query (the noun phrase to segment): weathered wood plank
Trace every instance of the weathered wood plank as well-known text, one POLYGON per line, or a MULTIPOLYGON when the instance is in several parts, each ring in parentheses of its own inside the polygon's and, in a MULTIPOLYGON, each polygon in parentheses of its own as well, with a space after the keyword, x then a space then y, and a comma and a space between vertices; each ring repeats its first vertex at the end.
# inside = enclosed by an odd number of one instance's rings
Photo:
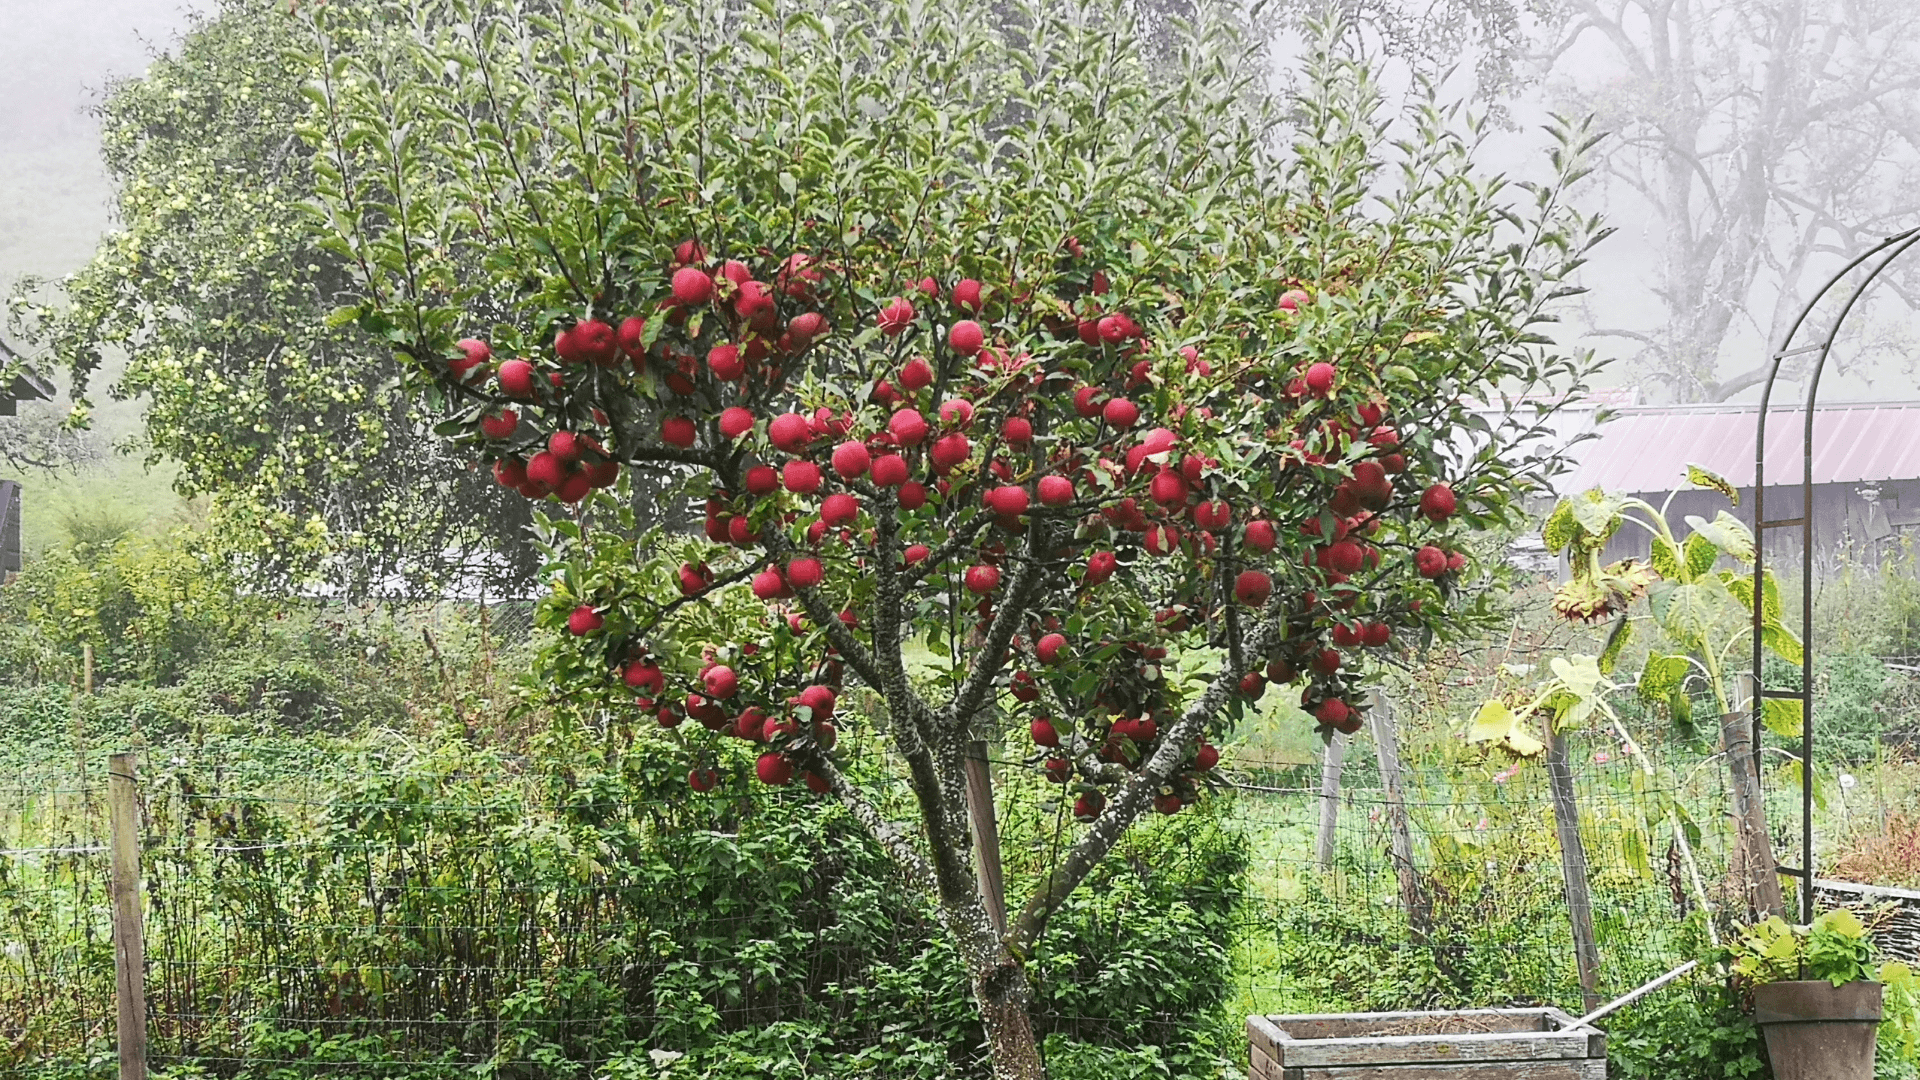
POLYGON ((1263 1051, 1270 1057, 1278 1060, 1280 1056, 1278 1048, 1279 1044, 1292 1038, 1274 1024, 1270 1018, 1257 1015, 1248 1016, 1247 1027, 1250 1046, 1263 1051))
POLYGON ((1427 1022, 1445 1019, 1457 1019, 1472 1023, 1480 1032, 1541 1032, 1557 1030, 1572 1019, 1558 1009, 1547 1007, 1528 1008, 1403 1011, 1369 1013, 1277 1014, 1259 1018, 1290 1038, 1329 1038, 1359 1035, 1401 1022, 1427 1022))
POLYGON ((1349 1039, 1297 1040, 1283 1045, 1279 1060, 1283 1066, 1368 1065, 1381 1064, 1515 1062, 1588 1058, 1588 1033, 1577 1030, 1561 1033, 1391 1036, 1349 1039))
POLYGON ((1599 1059, 1486 1063, 1311 1067, 1297 1069, 1298 1080, 1606 1080, 1606 1063, 1599 1059))

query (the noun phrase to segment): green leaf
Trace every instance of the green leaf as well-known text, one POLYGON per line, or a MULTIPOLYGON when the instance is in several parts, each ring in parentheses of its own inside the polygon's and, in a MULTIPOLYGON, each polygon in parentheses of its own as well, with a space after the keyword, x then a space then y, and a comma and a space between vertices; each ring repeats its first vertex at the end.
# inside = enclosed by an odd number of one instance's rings
POLYGON ((1686 578, 1690 580, 1700 577, 1710 572, 1720 556, 1721 550, 1705 537, 1697 532, 1688 536, 1684 544, 1686 571, 1686 578))
POLYGON ((1739 492, 1728 481, 1716 473, 1696 464, 1689 463, 1686 468, 1688 482, 1697 487, 1711 488, 1725 495, 1734 506, 1739 505, 1739 492))
POLYGON ((1763 625, 1761 636, 1764 647, 1789 663, 1800 664, 1804 662, 1804 655, 1802 645, 1797 636, 1778 623, 1763 625))
POLYGON ((1650 654, 1637 682, 1637 691, 1642 700, 1652 703, 1666 699, 1681 685, 1691 666, 1689 659, 1683 655, 1663 655, 1657 652, 1650 654))
POLYGON ((1722 509, 1710 523, 1695 515, 1688 515, 1685 519, 1695 536, 1701 536, 1720 550, 1743 564, 1751 564, 1754 559, 1754 541, 1751 533, 1743 523, 1726 511, 1722 509))
POLYGON ((1655 535, 1652 539, 1650 562, 1653 569, 1661 578, 1674 581, 1688 580, 1692 576, 1684 573, 1685 565, 1673 543, 1663 536, 1655 535))
POLYGON ((1802 737, 1802 701, 1798 699, 1766 698, 1762 707, 1762 723, 1770 731, 1781 738, 1798 739, 1802 737))

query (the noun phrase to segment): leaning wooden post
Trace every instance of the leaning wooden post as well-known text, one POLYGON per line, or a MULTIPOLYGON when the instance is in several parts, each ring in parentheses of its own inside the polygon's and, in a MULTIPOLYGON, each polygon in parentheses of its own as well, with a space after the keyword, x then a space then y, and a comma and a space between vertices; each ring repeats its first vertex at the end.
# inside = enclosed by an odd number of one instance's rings
POLYGON ((1776 863, 1771 849, 1752 739, 1752 715, 1747 712, 1728 712, 1721 717, 1723 749, 1726 754, 1732 781, 1732 797, 1737 838, 1734 874, 1743 889, 1749 911, 1756 920, 1784 914, 1784 903, 1776 863))
POLYGON ((1375 694, 1368 712, 1374 738, 1390 833, 1390 848, 1398 880, 1401 899, 1407 913, 1410 928, 1418 940, 1425 942, 1430 937, 1431 919, 1415 868, 1409 823, 1397 749, 1397 733, 1391 704, 1383 695, 1375 694))
POLYGON ((1007 930, 1005 889, 987 742, 975 739, 969 742, 964 767, 966 798, 981 896, 997 933, 1004 936, 1007 930))
POLYGON ((1588 878, 1589 869, 1579 825, 1579 818, 1566 736, 1554 729, 1550 718, 1546 721, 1550 730, 1547 764, 1567 902, 1580 984, 1584 1001, 1583 1011, 1592 1012, 1601 1002, 1598 986, 1599 957, 1592 922, 1592 909, 1588 878))
POLYGON ((144 996, 144 935, 141 890, 138 795, 134 753, 122 752, 111 755, 109 762, 110 837, 112 921, 116 980, 118 1071, 119 1080, 145 1080, 147 1053, 146 1010, 144 996))
POLYGON ((1321 767, 1319 821, 1315 847, 1315 863, 1323 871, 1331 868, 1337 852, 1337 829, 1344 755, 1349 741, 1349 735, 1334 730, 1326 742, 1321 767))

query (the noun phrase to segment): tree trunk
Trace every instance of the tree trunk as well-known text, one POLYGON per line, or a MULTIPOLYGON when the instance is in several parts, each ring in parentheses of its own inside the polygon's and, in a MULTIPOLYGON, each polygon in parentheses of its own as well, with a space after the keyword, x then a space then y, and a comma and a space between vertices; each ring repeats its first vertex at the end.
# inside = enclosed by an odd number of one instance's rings
POLYGON ((947 905, 947 919, 968 972, 970 984, 984 1028, 989 1060, 995 1080, 1046 1080, 1031 1019, 1032 990, 1023 966, 1007 949, 993 929, 989 913, 976 894, 962 903, 947 905))

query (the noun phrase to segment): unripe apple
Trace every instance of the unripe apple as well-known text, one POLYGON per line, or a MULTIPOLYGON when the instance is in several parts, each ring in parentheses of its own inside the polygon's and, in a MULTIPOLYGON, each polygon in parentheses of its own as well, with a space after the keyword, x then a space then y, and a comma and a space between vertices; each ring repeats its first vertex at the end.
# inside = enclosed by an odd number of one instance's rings
POLYGON ((675 272, 671 280, 672 293, 676 303, 684 307, 692 307, 705 304, 711 299, 713 291, 713 279, 707 274, 694 266, 685 266, 675 272))
POLYGON ((833 452, 831 461, 835 472, 845 479, 850 480, 866 474, 871 464, 871 457, 864 443, 850 440, 837 446, 833 452))
POLYGON ((579 605, 570 613, 568 624, 569 632, 576 636, 583 636, 599 630, 604 624, 604 617, 590 605, 579 605))
POLYGON ((1030 723, 1030 735, 1034 743, 1039 746, 1049 748, 1054 748, 1060 745, 1059 735, 1051 721, 1045 717, 1038 717, 1030 723))
POLYGON ((906 510, 917 510, 925 506, 928 499, 928 493, 925 485, 917 481, 908 481, 900 486, 898 494, 899 505, 906 510))
POLYGON ((1432 545, 1425 545, 1415 555, 1415 566, 1418 573, 1424 578, 1435 579, 1444 575, 1448 570, 1448 556, 1442 549, 1432 545))
POLYGON ((1117 556, 1113 552, 1099 551, 1089 555, 1083 582, 1089 585, 1099 585, 1111 578, 1118 568, 1117 556))
POLYGON ((904 447, 915 447, 925 440, 930 429, 925 419, 918 410, 911 408, 903 408, 893 413, 889 420, 888 429, 898 444, 904 447))
POLYGON ((985 501, 989 509, 1002 517, 1015 518, 1025 513, 1029 506, 1029 495, 1023 487, 1009 485, 996 488, 987 493, 985 501))
POLYGON ((935 373, 929 362, 924 358, 916 357, 902 367, 899 378, 901 386, 911 392, 923 389, 935 382, 935 373))
POLYGON ((983 299, 983 287, 981 282, 970 278, 960 280, 952 289, 952 300, 955 305, 967 311, 976 312, 981 310, 983 299))
POLYGON ((1064 476, 1050 475, 1041 478, 1038 483, 1038 493, 1040 501, 1045 505, 1052 507, 1066 506, 1073 501, 1075 494, 1074 485, 1064 476))
POLYGON ((796 589, 811 588, 820 584, 824 577, 824 569, 819 560, 811 557, 803 557, 791 561, 786 568, 786 580, 796 589))
POLYGON ((796 413, 787 413, 773 419, 769 426, 769 438, 777 448, 787 453, 796 454, 804 450, 812 438, 812 431, 806 417, 796 413))
POLYGON ((827 523, 829 527, 835 527, 849 523, 857 517, 860 507, 854 496, 846 493, 835 493, 827 497, 823 502, 819 519, 827 523))
POLYGON ((756 775, 760 781, 771 786, 786 786, 794 776, 794 767, 781 753, 769 752, 760 756, 756 763, 756 775))
POLYGON ((755 574, 751 581, 751 588, 756 597, 763 600, 777 599, 786 587, 785 580, 777 569, 769 567, 755 574))
POLYGON ((501 364, 497 376, 502 392, 511 397, 525 399, 533 396, 535 384, 535 375, 532 363, 524 359, 512 359, 501 364))
POLYGON ((982 564, 978 564, 968 568, 964 576, 965 586, 971 593, 982 594, 992 592, 999 584, 1001 575, 997 567, 982 564))
POLYGON ((904 458, 896 454, 883 454, 872 459, 871 472, 873 482, 877 485, 885 487, 897 486, 905 482, 909 474, 909 468, 904 458))
POLYGON ((1455 512, 1457 504, 1455 495, 1450 486, 1444 483, 1439 483, 1431 486, 1423 493, 1420 502, 1420 512, 1434 522, 1443 522, 1455 512))
POLYGON ((1107 424, 1121 430, 1131 428, 1139 419, 1139 408, 1127 398, 1111 398, 1102 407, 1102 415, 1107 424))
POLYGON ((755 422, 754 414, 748 409, 736 406, 723 410, 719 418, 719 429, 723 437, 731 441, 751 431, 755 422))
POLYGON ((696 442, 697 430, 694 421, 689 418, 676 416, 663 419, 660 431, 662 441, 670 445, 683 448, 690 447, 696 442))
POLYGON ((1052 633, 1044 636, 1037 642, 1035 650, 1037 656, 1042 662, 1050 665, 1060 663, 1066 658, 1061 654, 1068 642, 1064 635, 1057 633, 1052 633))
POLYGON ((1010 417, 1003 424, 1001 434, 1004 441, 1011 447, 1024 448, 1032 442, 1033 432, 1031 421, 1021 417, 1010 417))

